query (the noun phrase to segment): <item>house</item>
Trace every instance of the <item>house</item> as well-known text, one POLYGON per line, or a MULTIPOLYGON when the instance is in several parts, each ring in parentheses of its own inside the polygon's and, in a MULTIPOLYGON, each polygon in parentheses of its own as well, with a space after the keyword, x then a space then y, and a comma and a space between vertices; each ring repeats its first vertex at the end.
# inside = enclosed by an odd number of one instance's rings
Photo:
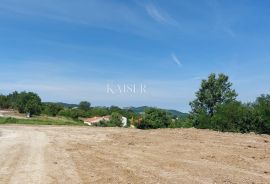
POLYGON ((103 116, 101 117, 96 117, 84 119, 84 123, 90 125, 92 125, 100 122, 101 121, 109 121, 111 117, 112 116, 103 116))
MULTIPOLYGON (((89 125, 93 125, 99 123, 101 121, 109 121, 111 118, 111 116, 103 116, 101 117, 96 117, 84 119, 84 123, 89 125)), ((126 117, 122 117, 121 119, 123 126, 126 126, 127 124, 127 119, 126 117)))

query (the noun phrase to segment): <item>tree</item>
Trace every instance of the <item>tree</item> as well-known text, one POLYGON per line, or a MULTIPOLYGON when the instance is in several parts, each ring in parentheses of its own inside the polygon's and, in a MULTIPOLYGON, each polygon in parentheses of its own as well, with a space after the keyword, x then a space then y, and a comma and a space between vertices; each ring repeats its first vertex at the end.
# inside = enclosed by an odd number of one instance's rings
POLYGON ((154 108, 149 108, 145 110, 145 112, 144 116, 142 120, 137 126, 138 128, 143 129, 151 129, 162 128, 166 128, 168 127, 170 123, 170 119, 168 113, 165 111, 160 109, 154 108))
POLYGON ((109 124, 112 126, 116 126, 121 127, 123 126, 122 121, 122 115, 121 114, 117 112, 113 112, 111 116, 111 120, 110 118, 109 124))
POLYGON ((73 119, 78 119, 78 117, 82 116, 81 113, 82 112, 78 109, 63 109, 59 111, 58 115, 66 117, 69 117, 73 119))
POLYGON ((169 128, 190 128, 192 127, 192 123, 189 118, 183 117, 179 118, 176 118, 172 119, 169 125, 169 128))
POLYGON ((16 107, 20 113, 29 113, 30 116, 35 115, 39 115, 41 111, 42 106, 40 97, 36 94, 32 92, 26 93, 28 92, 23 92, 19 94, 18 93, 16 107))
POLYGON ((16 109, 18 109, 18 100, 20 95, 21 94, 16 91, 14 91, 14 92, 8 95, 7 98, 9 104, 11 108, 16 109))
POLYGON ((5 109, 10 107, 10 105, 6 96, 4 95, 0 95, 0 109, 5 109))
POLYGON ((116 106, 111 106, 110 109, 111 114, 112 113, 117 112, 118 113, 122 113, 123 110, 120 108, 116 106))
POLYGON ((263 124, 261 128, 261 132, 264 133, 270 134, 270 95, 261 95, 261 96, 257 98, 255 104, 254 102, 254 107, 257 113, 259 114, 263 121, 263 124))
POLYGON ((110 115, 111 114, 108 108, 104 107, 95 107, 91 108, 91 116, 103 116, 110 115))
POLYGON ((243 112, 244 110, 241 103, 239 102, 228 102, 228 103, 216 105, 218 106, 215 108, 215 112, 212 118, 211 119, 211 124, 209 128, 216 130, 223 131, 238 132, 240 128, 239 123, 243 115, 243 112))
POLYGON ((195 121, 195 126, 199 122, 196 122, 200 116, 205 117, 203 116, 208 116, 212 117, 214 115, 214 111, 217 106, 221 104, 227 103, 236 100, 237 95, 235 91, 236 90, 231 89, 232 83, 229 82, 229 77, 223 74, 219 74, 218 77, 214 74, 213 73, 209 75, 208 80, 202 80, 201 87, 197 93, 196 91, 196 99, 192 102, 190 104, 192 110, 191 112, 191 116, 195 121))
POLYGON ((43 113, 50 116, 56 116, 60 111, 64 109, 64 108, 63 106, 51 103, 46 103, 48 104, 43 104, 43 113))
POLYGON ((79 108, 81 110, 82 110, 86 111, 90 109, 91 105, 91 103, 86 101, 82 101, 81 103, 80 101, 79 108))
POLYGON ((214 115, 211 119, 212 126, 208 128, 220 131, 238 132, 245 133, 252 132, 261 133, 261 129, 263 121, 262 120, 259 115, 255 110, 255 109, 252 104, 242 104, 241 102, 233 101, 235 102, 231 102, 219 105, 218 106, 215 110, 215 114, 214 115))

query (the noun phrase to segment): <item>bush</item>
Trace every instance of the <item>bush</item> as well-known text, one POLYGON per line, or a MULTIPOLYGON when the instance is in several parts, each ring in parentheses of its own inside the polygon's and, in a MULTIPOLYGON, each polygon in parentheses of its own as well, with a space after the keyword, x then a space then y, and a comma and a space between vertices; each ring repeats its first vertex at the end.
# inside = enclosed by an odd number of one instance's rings
POLYGON ((123 126, 122 121, 122 115, 120 113, 114 112, 113 114, 112 112, 111 118, 109 122, 109 125, 112 126, 122 127, 123 126))
POLYGON ((100 127, 108 127, 108 122, 103 120, 97 123, 93 124, 93 126, 100 127))
POLYGON ((150 109, 146 109, 145 112, 144 116, 141 122, 136 125, 138 129, 151 129, 162 128, 166 128, 168 127, 170 123, 170 119, 169 116, 166 111, 160 109, 154 108, 148 108, 150 109))
POLYGON ((209 118, 211 123, 206 123, 206 128, 207 128, 224 132, 239 132, 244 133, 253 132, 260 133, 261 131, 261 127, 263 122, 259 115, 251 104, 243 104, 240 102, 234 101, 236 102, 230 102, 225 104, 219 105, 215 108, 215 111, 213 117, 209 118))
POLYGON ((47 115, 50 116, 54 116, 58 115, 59 112, 64 109, 63 106, 62 106, 55 104, 44 104, 43 106, 43 110, 42 112, 47 115))
POLYGON ((191 120, 194 127, 196 128, 207 129, 211 129, 212 127, 211 120, 211 116, 205 111, 207 110, 201 109, 199 110, 195 113, 191 113, 190 117, 190 121, 191 120))
POLYGON ((58 115, 71 118, 74 119, 78 119, 79 117, 83 117, 82 112, 81 110, 77 109, 62 109, 64 110, 60 110, 58 114, 58 115))
POLYGON ((193 126, 192 121, 188 118, 178 118, 180 119, 172 120, 169 126, 169 128, 191 128, 193 126))
POLYGON ((122 121, 122 115, 116 112, 114 112, 113 114, 112 112, 111 119, 109 121, 105 121, 103 120, 98 123, 94 124, 94 126, 103 127, 121 127, 123 126, 122 121))

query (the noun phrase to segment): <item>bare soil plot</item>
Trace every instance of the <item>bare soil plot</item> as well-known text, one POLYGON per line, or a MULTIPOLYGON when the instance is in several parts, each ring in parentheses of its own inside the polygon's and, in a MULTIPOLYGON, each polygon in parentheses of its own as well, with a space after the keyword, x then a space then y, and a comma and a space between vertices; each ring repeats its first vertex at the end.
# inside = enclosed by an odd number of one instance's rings
POLYGON ((99 183, 196 183, 270 183, 270 136, 265 135, 222 133, 205 130, 187 129, 165 129, 144 131, 135 129, 113 128, 105 128, 54 126, 20 126, 6 125, 0 127, 0 183, 99 183))

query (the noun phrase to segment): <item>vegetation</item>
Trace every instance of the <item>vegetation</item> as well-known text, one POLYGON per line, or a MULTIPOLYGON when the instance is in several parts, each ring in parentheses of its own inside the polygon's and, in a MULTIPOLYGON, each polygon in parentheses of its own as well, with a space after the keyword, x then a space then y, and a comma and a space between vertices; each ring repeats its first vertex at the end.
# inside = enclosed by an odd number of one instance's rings
POLYGON ((128 117, 128 125, 132 124, 141 129, 172 128, 187 128, 192 127, 205 129, 209 129, 226 132, 238 132, 245 133, 250 132, 270 134, 270 95, 262 95, 257 98, 255 102, 246 104, 237 100, 237 92, 232 88, 232 84, 229 80, 229 77, 223 74, 210 74, 207 80, 202 80, 200 89, 196 93, 196 98, 190 103, 191 111, 189 115, 173 111, 146 107, 123 109, 116 106, 106 107, 91 107, 91 103, 86 101, 79 102, 79 105, 59 103, 42 103, 40 98, 37 94, 30 92, 14 92, 6 96, 0 94, 0 109, 14 109, 21 113, 28 113, 35 118, 27 119, 0 118, 0 124, 10 123, 21 124, 43 124, 62 125, 66 124, 71 125, 84 125, 80 118, 111 115, 111 121, 102 121, 95 125, 105 127, 122 127, 122 116, 128 117), (143 114, 140 110, 144 110, 143 114))
POLYGON ((191 128, 193 126, 192 122, 189 118, 185 117, 184 118, 172 119, 168 128, 191 128))
POLYGON ((215 74, 211 74, 208 78, 208 80, 203 80, 201 84, 201 88, 199 90, 196 94, 196 99, 192 102, 190 103, 192 110, 192 116, 193 114, 196 118, 196 114, 205 113, 209 116, 213 116, 214 115, 214 111, 217 106, 220 105, 234 101, 235 101, 237 95, 235 91, 231 89, 232 83, 228 82, 228 77, 223 74, 219 74, 217 78, 215 74))
POLYGON ((71 119, 56 119, 38 118, 24 119, 8 118, 4 118, 0 117, 0 124, 21 124, 38 125, 77 125, 84 126, 85 124, 81 121, 75 121, 71 119))
MULTIPOLYGON (((180 112, 176 110, 170 110, 164 109, 162 110, 166 111, 174 117, 179 117, 184 118, 188 117, 189 114, 187 113, 180 112)), ((151 108, 147 106, 142 106, 140 107, 132 107, 126 108, 129 110, 134 112, 138 114, 144 114, 145 110, 151 108)))
POLYGON ((34 115, 38 115, 41 113, 42 109, 42 105, 40 97, 36 94, 32 92, 23 92, 19 93, 15 91, 7 96, 1 95, 0 100, 0 108, 12 108, 17 110, 21 113, 29 113, 30 116, 34 115))
POLYGON ((61 111, 65 108, 62 106, 57 104, 49 103, 44 103, 43 106, 42 113, 48 115, 48 116, 52 116, 54 117, 58 115, 60 111, 61 111))
POLYGON ((121 127, 123 126, 122 121, 122 116, 121 114, 117 112, 113 112, 111 116, 111 119, 108 121, 101 121, 98 123, 94 124, 94 126, 103 127, 121 127))
POLYGON ((223 131, 247 133, 248 132, 265 133, 270 134, 270 95, 263 95, 257 98, 256 102, 247 104, 242 103, 236 100, 236 94, 235 90, 231 89, 232 84, 228 80, 228 76, 221 74, 216 78, 216 74, 211 74, 208 78, 208 80, 202 80, 201 87, 196 94, 196 99, 190 104, 192 109, 191 113, 190 118, 194 127, 198 128, 202 128, 211 129, 219 131, 223 131))
POLYGON ((168 127, 170 123, 170 119, 169 114, 165 111, 161 109, 153 108, 149 108, 145 110, 145 113, 141 122, 137 124, 137 128, 144 129, 151 129, 162 128, 166 128, 168 127))
POLYGON ((81 103, 80 101, 79 108, 80 110, 87 111, 90 109, 91 103, 86 101, 82 101, 81 103))

